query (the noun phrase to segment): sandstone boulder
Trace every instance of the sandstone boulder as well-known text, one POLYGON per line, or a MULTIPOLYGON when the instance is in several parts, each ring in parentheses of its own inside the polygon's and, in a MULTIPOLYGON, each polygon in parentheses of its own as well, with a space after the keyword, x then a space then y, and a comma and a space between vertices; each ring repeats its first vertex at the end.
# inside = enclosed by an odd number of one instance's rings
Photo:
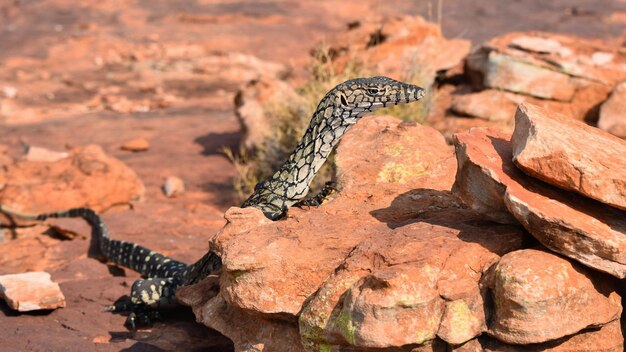
POLYGON ((559 114, 553 113, 539 107, 528 104, 520 104, 515 116, 515 130, 511 140, 513 152, 513 160, 518 167, 528 174, 560 188, 574 191, 586 196, 621 209, 626 210, 626 142, 603 131, 559 114))
POLYGON ((525 344, 540 343, 568 336, 587 328, 599 327, 618 319, 622 309, 620 296, 616 292, 615 281, 558 256, 541 250, 529 249, 512 252, 504 255, 495 267, 493 279, 490 283, 494 298, 495 306, 489 333, 501 341, 512 344, 525 344))
MULTIPOLYGON (((483 294, 478 283, 484 271, 499 259, 499 255, 521 247, 525 235, 514 227, 504 226, 488 228, 481 233, 480 227, 466 227, 458 225, 458 232, 445 225, 444 216, 454 216, 465 221, 471 218, 471 212, 438 205, 448 214, 434 212, 422 222, 413 223, 398 228, 389 235, 375 237, 360 244, 304 307, 300 320, 300 330, 305 345, 310 350, 315 350, 326 344, 341 346, 358 346, 376 348, 423 344, 438 338, 452 344, 460 344, 486 331, 486 317, 483 294)), ((413 196, 420 196, 417 191, 413 196)))
POLYGON ((258 346, 262 350, 272 350, 268 344, 282 342, 284 346, 292 346, 294 333, 298 333, 306 350, 326 348, 345 351, 374 348, 427 351, 444 349, 447 343, 459 344, 472 339, 486 331, 485 290, 479 283, 484 273, 504 254, 524 247, 527 236, 519 227, 485 222, 480 215, 465 207, 449 192, 456 168, 453 154, 443 137, 429 128, 381 116, 364 118, 346 134, 337 151, 340 192, 318 208, 304 209, 291 208, 286 219, 272 223, 255 208, 232 208, 226 213, 227 225, 210 241, 210 247, 222 257, 223 267, 219 281, 220 291, 216 297, 188 300, 201 321, 232 339, 238 350, 246 350, 244 346, 258 346))
POLYGON ((19 211, 35 213, 64 210, 74 207, 86 206, 98 211, 104 210, 114 205, 126 203, 140 199, 144 192, 144 185, 134 172, 119 160, 105 154, 101 147, 93 145, 71 150, 69 157, 53 162, 20 161, 8 166, 4 176, 6 180, 4 188, 0 190, 0 203, 9 208, 19 211))
POLYGON ((536 238, 548 248, 580 262, 585 265, 621 278, 626 277, 626 218, 622 211, 575 194, 548 186, 527 176, 517 169, 513 163, 510 136, 496 131, 476 129, 469 132, 455 135, 455 142, 459 167, 454 189, 467 204, 487 217, 497 221, 508 222, 512 220, 511 215, 518 221, 536 238))
POLYGON ((597 127, 619 137, 626 139, 626 81, 616 85, 608 100, 603 103, 600 109, 600 113, 597 127))

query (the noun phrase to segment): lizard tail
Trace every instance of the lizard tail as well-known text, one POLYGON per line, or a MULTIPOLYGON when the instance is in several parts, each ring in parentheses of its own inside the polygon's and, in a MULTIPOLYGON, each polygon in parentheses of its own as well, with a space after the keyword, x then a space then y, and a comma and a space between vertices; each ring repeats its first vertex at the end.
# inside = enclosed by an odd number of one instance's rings
POLYGON ((89 252, 90 256, 103 260, 109 259, 105 249, 110 241, 108 234, 108 230, 101 218, 96 212, 89 208, 84 207, 71 209, 57 212, 36 214, 19 212, 0 204, 0 212, 10 216, 27 220, 39 221, 43 221, 50 218, 82 218, 90 224, 92 231, 89 252))
POLYGON ((111 239, 106 225, 102 219, 94 210, 85 207, 69 209, 65 211, 37 214, 24 213, 10 209, 0 204, 0 212, 19 218, 28 220, 43 221, 50 218, 82 218, 90 224, 92 231, 89 255, 100 259, 109 260, 117 264, 134 270, 146 277, 183 277, 182 273, 187 273, 189 265, 172 259, 166 256, 134 243, 130 242, 111 239))

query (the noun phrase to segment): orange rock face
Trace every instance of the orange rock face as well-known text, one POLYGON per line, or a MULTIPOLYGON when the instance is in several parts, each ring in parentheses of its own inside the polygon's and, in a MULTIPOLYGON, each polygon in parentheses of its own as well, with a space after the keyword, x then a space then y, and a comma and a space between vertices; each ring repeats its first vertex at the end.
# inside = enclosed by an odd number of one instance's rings
POLYGON ((468 343, 468 349, 461 348, 457 351, 496 352, 525 352, 529 351, 534 352, 571 352, 575 351, 586 352, 622 352, 624 347, 623 336, 619 319, 617 319, 597 329, 595 328, 585 330, 575 335, 566 337, 543 343, 527 345, 513 345, 503 343, 495 339, 484 336, 468 343))
POLYGON ((516 100, 518 100, 515 94, 496 90, 487 89, 479 92, 467 94, 454 95, 450 109, 459 114, 469 116, 475 117, 487 120, 499 121, 510 120, 514 114, 517 104, 516 100))
POLYGON ((517 251, 504 255, 495 267, 493 278, 491 283, 495 304, 493 323, 488 332, 502 342, 514 344, 523 344, 540 343, 564 337, 578 332, 586 328, 602 326, 619 318, 622 309, 620 296, 615 292, 616 287, 602 275, 591 271, 554 254, 543 251, 530 249, 517 251))
POLYGON ((601 130, 572 119, 529 104, 519 105, 515 118, 516 126, 511 141, 513 152, 513 160, 525 173, 563 189, 571 190, 626 211, 626 142, 601 130))
POLYGON ((626 82, 622 82, 615 87, 608 100, 601 105, 600 114, 598 122, 598 127, 625 140, 626 138, 626 82))
POLYGON ((507 211, 544 245, 552 250, 578 261, 588 266, 608 273, 621 278, 626 277, 626 237, 623 230, 626 226, 626 218, 622 211, 575 194, 553 188, 530 178, 517 169, 512 161, 510 136, 495 131, 475 129, 468 133, 455 135, 455 143, 459 165, 459 170, 455 184, 455 190, 468 205, 492 219, 510 221, 511 217, 506 215, 507 211))
POLYGON ((83 206, 88 206, 100 212, 114 205, 126 203, 142 198, 144 190, 143 184, 134 172, 120 161, 105 154, 98 145, 90 145, 85 147, 72 150, 69 157, 52 162, 19 161, 7 167, 5 175, 6 182, 4 188, 0 190, 0 203, 12 209, 33 213, 56 211, 83 206))

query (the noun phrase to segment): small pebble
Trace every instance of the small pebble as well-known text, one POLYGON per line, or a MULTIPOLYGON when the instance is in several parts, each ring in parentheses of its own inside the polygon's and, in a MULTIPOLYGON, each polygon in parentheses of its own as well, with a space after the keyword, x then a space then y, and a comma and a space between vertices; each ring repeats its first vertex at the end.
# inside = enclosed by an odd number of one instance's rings
POLYGON ((0 276, 0 297, 4 299, 10 308, 22 312, 47 309, 55 309, 61 307, 65 307, 65 298, 58 284, 52 281, 49 273, 45 272, 28 272, 28 273, 4 275, 0 276))
POLYGON ((169 176, 165 181, 163 188, 164 193, 168 197, 174 197, 183 193, 185 189, 184 181, 178 177, 174 176, 169 176))
POLYGON ((141 138, 137 138, 129 141, 123 144, 121 147, 122 150, 137 152, 147 151, 150 147, 150 146, 149 142, 145 139, 141 138))

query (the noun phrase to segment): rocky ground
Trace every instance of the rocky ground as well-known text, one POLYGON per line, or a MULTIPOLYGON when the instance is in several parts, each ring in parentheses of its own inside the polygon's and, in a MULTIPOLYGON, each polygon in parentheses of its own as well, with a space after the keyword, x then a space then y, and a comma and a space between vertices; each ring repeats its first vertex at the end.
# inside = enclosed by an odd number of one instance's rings
MULTIPOLYGON (((147 244, 184 261, 194 261, 206 251, 208 242, 225 257, 222 295, 186 293, 197 317, 212 329, 196 323, 190 309, 167 315, 151 329, 131 333, 123 328, 124 317, 101 311, 126 293, 137 275, 87 257, 89 229, 78 221, 55 221, 45 225, 10 227, 11 219, 0 218, 0 275, 32 271, 48 271, 65 296, 65 308, 36 313, 16 313, 1 302, 0 335, 8 350, 301 350, 301 339, 308 348, 519 350, 526 343, 537 349, 611 351, 624 349, 620 326, 621 300, 616 288, 624 276, 623 167, 617 166, 622 145, 619 140, 575 125, 564 129, 583 131, 559 142, 574 146, 592 132, 593 155, 563 180, 550 173, 552 165, 588 154, 585 150, 538 158, 533 146, 549 146, 551 125, 538 122, 548 137, 524 135, 524 129, 514 129, 515 106, 531 102, 625 137, 624 116, 626 2, 604 2, 602 7, 587 1, 461 2, 7 1, 0 4, 0 203, 25 211, 48 211, 86 204, 99 210, 116 238, 147 244), (287 90, 307 78, 308 52, 323 39, 338 51, 352 43, 375 71, 398 77, 405 64, 418 65, 434 99, 426 123, 433 128, 400 123, 391 117, 371 117, 356 127, 340 146, 341 193, 320 209, 292 211, 285 222, 267 223, 257 212, 234 208, 225 213, 230 225, 214 237, 226 222, 223 213, 237 202, 231 179, 237 171, 219 150, 237 146, 242 139, 232 100, 240 86, 256 78, 287 83, 287 90), (183 179, 185 191, 167 198, 161 187, 171 175, 183 179), (417 18, 386 20, 378 32, 379 18, 418 14, 443 25, 443 32, 417 18), (537 191, 535 177, 566 191, 537 191), (472 126, 489 126, 497 129, 452 136, 472 126), (560 32, 564 35, 507 32, 533 30, 560 32), (483 173, 462 173, 466 164, 483 173), (566 199, 546 208, 546 199, 566 199), (367 45, 373 34, 386 39, 367 45), (588 160, 603 160, 604 170, 588 160), (365 146, 382 154, 362 153, 365 146)), ((536 126, 518 113, 518 126, 536 126)))

